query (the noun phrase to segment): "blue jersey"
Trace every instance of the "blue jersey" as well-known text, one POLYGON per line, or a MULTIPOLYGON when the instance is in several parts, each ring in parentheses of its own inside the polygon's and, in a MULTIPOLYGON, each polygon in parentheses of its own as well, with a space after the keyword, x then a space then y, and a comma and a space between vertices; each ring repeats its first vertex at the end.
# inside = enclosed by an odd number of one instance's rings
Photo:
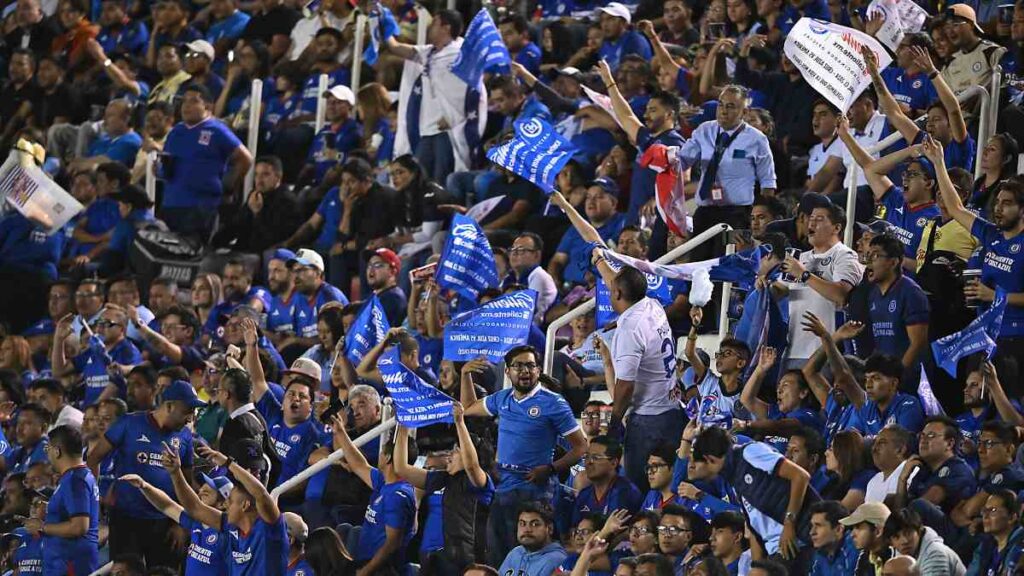
POLYGON ((639 510, 643 500, 643 496, 634 484, 623 476, 616 476, 603 497, 598 498, 595 487, 592 483, 580 491, 576 498, 573 514, 572 525, 576 526, 585 512, 596 512, 606 517, 613 512, 620 509, 626 509, 632 514, 639 510))
POLYGON ((272 525, 257 517, 251 531, 246 533, 236 526, 228 523, 226 511, 222 516, 222 535, 228 551, 227 560, 229 567, 228 572, 229 576, 262 576, 272 574, 283 574, 288 564, 289 550, 289 542, 286 525, 283 515, 272 525))
MULTIPOLYGON (((171 431, 161 429, 149 412, 132 412, 117 419, 105 433, 105 437, 114 449, 117 478, 127 474, 135 474, 170 495, 174 494, 170 476, 161 464, 163 447, 165 442, 179 453, 183 470, 191 468, 193 463, 193 442, 191 433, 186 429, 171 431)), ((125 482, 117 482, 114 486, 114 508, 124 515, 140 519, 161 519, 165 516, 150 504, 138 489, 125 482)))
POLYGON ((419 358, 420 364, 434 374, 438 374, 440 370, 440 365, 442 360, 444 343, 442 338, 428 338, 417 332, 414 336, 419 344, 419 358))
POLYGON ((954 456, 940 465, 936 470, 932 471, 921 468, 912 481, 908 489, 908 495, 911 500, 922 496, 933 486, 941 486, 945 491, 945 497, 940 506, 948 515, 958 503, 969 498, 976 493, 976 480, 973 470, 963 459, 954 456))
POLYGON ((422 538, 419 550, 422 554, 444 549, 444 526, 443 501, 445 489, 441 489, 424 496, 420 503, 421 508, 426 506, 426 517, 419 531, 422 538))
MULTIPOLYGON (((790 481, 775 475, 784 457, 765 443, 753 442, 748 444, 733 447, 726 455, 724 466, 719 475, 724 478, 735 500, 742 503, 751 528, 763 539, 767 552, 771 554, 777 553, 785 515, 789 504, 790 481)), ((813 489, 807 488, 798 524, 805 527, 809 522, 809 516, 806 512, 811 505, 821 499, 813 489)))
POLYGON ((0 269, 25 271, 34 274, 41 274, 52 280, 57 279, 57 267, 66 239, 64 232, 60 231, 51 235, 45 230, 15 211, 11 211, 0 220, 0 269))
MULTIPOLYGON (((769 409, 768 420, 796 419, 802 426, 809 427, 820 433, 824 433, 824 423, 819 412, 813 410, 802 406, 788 412, 783 412, 779 409, 778 404, 772 403, 769 409)), ((768 436, 763 440, 781 453, 785 454, 788 446, 788 437, 782 436, 768 436)))
POLYGON ((403 531, 402 544, 389 562, 393 566, 400 568, 405 565, 405 550, 415 533, 416 511, 416 500, 414 490, 409 483, 402 481, 387 484, 383 474, 377 468, 371 468, 371 477, 373 490, 362 527, 355 559, 359 562, 369 561, 384 544, 386 540, 386 527, 403 531))
POLYGON ((600 47, 597 59, 606 61, 612 70, 616 70, 625 56, 633 54, 641 56, 644 60, 652 61, 653 53, 650 45, 645 37, 638 32, 630 29, 625 32, 617 39, 613 41, 605 40, 600 47))
POLYGON ((344 207, 340 197, 340 191, 339 187, 333 187, 326 194, 319 205, 316 212, 324 220, 319 234, 313 245, 314 249, 321 254, 328 254, 337 239, 338 229, 342 219, 344 207))
POLYGON ((189 576, 228 576, 227 551, 228 537, 217 528, 205 526, 192 518, 184 511, 179 516, 178 523, 190 533, 190 543, 187 553, 185 567, 185 573, 189 576))
POLYGON ((979 480, 978 487, 980 491, 991 494, 1000 489, 1009 489, 1016 494, 1024 488, 1024 473, 1012 463, 1003 469, 991 474, 979 480))
POLYGON ((327 124, 316 135, 309 149, 307 161, 315 167, 314 178, 314 183, 319 184, 330 168, 343 164, 349 152, 362 147, 362 125, 353 118, 350 118, 339 126, 327 124))
POLYGON ((876 352, 880 352, 900 358, 910 346, 910 342, 907 330, 909 326, 929 323, 929 303, 926 295, 917 283, 905 276, 900 275, 883 296, 878 285, 874 284, 870 291, 869 299, 870 303, 869 314, 876 352))
POLYGON ((857 429, 861 431, 865 436, 876 436, 886 425, 897 424, 913 433, 921 432, 924 425, 924 415, 920 401, 917 397, 902 393, 897 393, 893 398, 884 413, 880 411, 877 402, 867 399, 858 411, 857 429))
POLYGON ((119 136, 102 135, 92 142, 87 151, 87 157, 105 156, 126 166, 133 165, 136 156, 142 144, 142 138, 138 133, 132 131, 119 136))
POLYGON ((684 500, 674 493, 669 499, 665 500, 660 491, 652 489, 648 491, 642 503, 640 509, 644 511, 655 511, 660 512, 662 508, 671 505, 682 505, 684 500))
POLYGON ((90 574, 98 568, 99 491, 91 471, 84 464, 67 470, 62 474, 55 490, 47 505, 45 519, 46 524, 66 522, 75 517, 84 516, 89 519, 89 526, 85 535, 75 538, 65 538, 54 536, 43 536, 43 562, 45 575, 61 576, 71 574, 90 574))
POLYGON ((740 402, 740 394, 742 390, 742 385, 732 392, 726 390, 719 376, 716 375, 708 368, 698 387, 699 399, 697 417, 698 422, 703 425, 711 425, 730 428, 734 414, 742 410, 742 406, 740 402))
MULTIPOLYGON (((118 209, 118 202, 105 198, 98 198, 87 207, 74 221, 75 229, 80 228, 89 234, 95 236, 101 236, 107 233, 115 227, 121 219, 118 209)), ((82 242, 73 239, 69 242, 68 255, 72 256, 85 255, 95 247, 96 243, 82 242)))
POLYGON ((545 576, 557 573, 558 569, 566 559, 568 555, 563 546, 557 542, 553 542, 534 552, 530 552, 520 545, 511 550, 505 558, 499 570, 499 574, 521 576, 545 576))
MULTIPOLYGON (((567 255, 568 259, 562 273, 564 281, 573 284, 584 284, 586 272, 591 270, 591 264, 590 243, 583 240, 579 233, 574 227, 570 227, 563 236, 555 252, 567 255)), ((625 224, 625 218, 623 214, 615 213, 611 218, 596 229, 601 238, 606 242, 615 241, 625 224)))
POLYGON ((236 308, 241 305, 247 305, 254 300, 259 300, 264 309, 264 316, 271 306, 271 296, 268 290, 259 286, 253 286, 241 299, 225 300, 214 305, 211 309, 203 328, 204 333, 211 335, 219 341, 223 338, 223 328, 236 308))
POLYGON ((222 122, 214 118, 209 118, 193 126, 189 126, 183 122, 175 126, 168 135, 164 148, 164 155, 170 157, 170 170, 164 165, 164 176, 166 183, 164 188, 163 207, 195 207, 214 208, 220 205, 223 189, 223 182, 231 156, 242 144, 236 135, 222 122))
POLYGON ((105 53, 110 54, 121 52, 138 56, 142 56, 147 48, 150 34, 148 29, 142 21, 129 19, 115 28, 109 26, 101 28, 96 40, 103 48, 105 53))
POLYGON ((484 407, 490 415, 498 418, 498 430, 497 463, 503 472, 497 490, 503 492, 527 485, 526 475, 535 467, 551 463, 558 437, 567 436, 580 428, 566 400, 561 396, 538 385, 522 400, 516 399, 512 388, 507 388, 488 396, 484 400, 484 407))
POLYGON ((37 463, 44 462, 48 462, 48 458, 44 450, 48 444, 48 438, 44 436, 34 446, 18 446, 11 450, 7 460, 8 473, 26 473, 31 466, 37 463))
POLYGON ((281 96, 274 96, 266 105, 266 109, 263 118, 263 125, 265 130, 273 130, 280 121, 290 119, 301 114, 300 106, 302 101, 301 94, 297 93, 283 100, 281 96))
POLYGON ((514 61, 521 65, 536 76, 540 74, 540 67, 542 63, 542 52, 541 48, 531 41, 526 44, 515 56, 514 61))
POLYGON ((340 302, 343 306, 349 303, 347 297, 336 287, 324 282, 312 299, 298 293, 293 299, 293 324, 296 335, 303 338, 315 338, 318 334, 318 310, 325 304, 332 302, 340 302))
POLYGON ((287 426, 284 421, 283 410, 281 404, 273 394, 267 393, 259 401, 265 408, 261 411, 267 422, 271 437, 281 462, 281 468, 278 480, 278 485, 291 478, 307 467, 307 463, 309 456, 319 445, 320 430, 315 421, 311 418, 292 427, 287 426))
POLYGON ((890 223, 896 236, 904 245, 904 256, 910 258, 916 258, 917 251, 923 231, 929 221, 933 220, 940 215, 938 206, 932 201, 912 208, 905 202, 902 189, 893 185, 883 196, 876 216, 890 223))
POLYGON ((232 14, 221 20, 213 22, 208 28, 206 36, 206 40, 212 44, 216 44, 217 41, 224 39, 236 39, 240 37, 251 17, 247 13, 236 9, 232 14))
POLYGON ((112 377, 108 371, 111 361, 123 365, 136 365, 143 361, 141 354, 132 342, 126 338, 117 344, 108 353, 98 336, 91 336, 88 348, 73 359, 75 370, 81 374, 85 384, 84 406, 88 406, 96 403, 108 385, 114 384, 120 387, 124 387, 124 381, 122 377, 112 377))
POLYGON ((23 528, 17 528, 12 532, 18 536, 20 541, 19 545, 14 551, 12 555, 12 564, 17 567, 19 576, 24 576, 43 573, 43 562, 42 535, 34 536, 23 528))
MULTIPOLYGON (((1021 248, 1024 243, 1024 233, 1007 240, 997 226, 981 218, 976 218, 970 233, 980 240, 983 258, 981 282, 992 288, 1001 287, 1008 293, 1024 292, 1024 254, 1021 248)), ((1024 336, 1024 307, 1012 305, 1008 303, 1004 313, 999 338, 1024 336)), ((979 307, 979 315, 991 304, 987 303, 979 307)))
POLYGON ((287 566, 285 576, 316 576, 310 564, 306 561, 304 557, 299 557, 287 566))
MULTIPOLYGON (((322 96, 319 84, 319 78, 321 74, 314 70, 307 79, 301 91, 302 97, 301 109, 302 114, 315 115, 318 103, 322 96)), ((340 84, 346 86, 351 86, 351 72, 349 68, 344 66, 340 66, 335 70, 326 74, 328 79, 326 90, 334 86, 340 84)))
POLYGON ((826 445, 830 445, 833 437, 839 432, 854 428, 861 429, 858 418, 859 413, 857 409, 853 404, 848 402, 841 406, 835 399, 833 394, 830 393, 826 401, 825 411, 825 437, 826 445))
POLYGON ((859 555, 859 551, 854 545, 851 533, 845 533, 840 544, 833 553, 824 553, 819 550, 814 553, 810 576, 845 576, 856 574, 859 555))
POLYGON ((270 333, 279 334, 290 334, 294 333, 294 328, 292 314, 292 303, 295 296, 295 292, 291 293, 286 300, 277 295, 272 295, 267 313, 266 328, 270 333))
POLYGON ((939 100, 938 94, 931 82, 924 73, 920 73, 912 75, 894 64, 881 71, 881 76, 889 90, 898 103, 908 106, 914 111, 909 116, 914 117, 916 113, 925 111, 930 104, 939 100))

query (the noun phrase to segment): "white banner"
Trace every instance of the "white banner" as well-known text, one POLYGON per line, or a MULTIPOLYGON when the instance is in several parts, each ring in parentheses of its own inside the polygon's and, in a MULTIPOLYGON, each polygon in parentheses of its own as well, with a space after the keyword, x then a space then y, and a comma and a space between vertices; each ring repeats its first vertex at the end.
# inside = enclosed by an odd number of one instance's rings
POLYGON ((599 93, 582 84, 580 85, 585 94, 591 101, 596 106, 608 113, 620 127, 622 127, 622 123, 614 112, 614 108, 610 96, 599 93))
POLYGON ((0 193, 12 207, 19 211, 22 215, 46 228, 48 234, 52 235, 65 225, 70 219, 84 209, 82 205, 53 181, 49 176, 36 166, 29 155, 13 149, 0 169, 0 193))
POLYGON ((927 12, 911 0, 873 0, 867 10, 867 15, 881 14, 884 19, 884 23, 874 36, 893 52, 897 50, 905 34, 917 32, 921 30, 927 16, 927 12))
POLYGON ((800 71, 804 79, 828 101, 845 113, 856 98, 872 83, 860 51, 862 46, 866 46, 875 53, 880 71, 888 66, 892 59, 881 43, 865 33, 846 27, 805 17, 800 19, 787 36, 784 47, 784 54, 800 71))

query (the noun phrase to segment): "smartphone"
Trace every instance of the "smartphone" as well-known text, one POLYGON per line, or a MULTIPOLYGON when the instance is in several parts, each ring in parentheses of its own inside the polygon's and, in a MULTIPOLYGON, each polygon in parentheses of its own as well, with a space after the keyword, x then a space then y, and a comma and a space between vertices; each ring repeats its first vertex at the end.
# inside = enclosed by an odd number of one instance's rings
POLYGON ((717 40, 726 36, 725 23, 712 23, 708 25, 708 32, 710 40, 717 40))
POLYGON ((998 20, 1000 24, 1010 25, 1013 21, 1013 17, 1015 8, 1015 4, 1003 4, 999 5, 998 20))
POLYGON ((420 267, 416 268, 410 271, 410 279, 413 284, 424 282, 436 274, 438 263, 436 262, 420 267))

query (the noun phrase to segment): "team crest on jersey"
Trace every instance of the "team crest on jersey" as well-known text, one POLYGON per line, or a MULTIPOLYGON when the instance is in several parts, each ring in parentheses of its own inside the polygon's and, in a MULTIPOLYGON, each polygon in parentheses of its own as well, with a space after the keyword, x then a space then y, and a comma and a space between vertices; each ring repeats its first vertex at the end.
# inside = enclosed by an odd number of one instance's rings
POLYGON ((744 477, 744 482, 749 485, 753 484, 753 480, 752 475, 748 474, 747 473, 744 477))
POLYGON ((888 309, 890 313, 894 313, 896 310, 897 304, 895 300, 891 301, 888 306, 888 309))
POLYGON ((912 87, 915 89, 920 89, 922 85, 922 81, 919 79, 917 79, 912 82, 912 87))
POLYGON ((300 437, 300 435, 298 434, 294 434, 290 437, 290 441, 294 443, 299 441, 300 437))
POLYGON ((214 544, 217 540, 217 534, 211 534, 207 536, 206 540, 208 544, 214 544))
POLYGON ((1003 479, 1003 476, 1000 472, 999 474, 995 474, 992 478, 991 483, 994 485, 1001 484, 1003 479))
POLYGON ((201 131, 199 136, 198 143, 203 146, 207 146, 210 144, 212 136, 212 131, 206 130, 201 131))
POLYGON ((920 228, 922 228, 926 225, 927 221, 925 217, 920 217, 916 222, 916 226, 920 228))
POLYGON ((947 467, 943 467, 943 468, 939 470, 938 475, 940 478, 944 478, 948 476, 949 474, 949 468, 947 467))
POLYGON ((982 62, 978 61, 972 65, 972 71, 976 73, 980 72, 981 71, 983 66, 982 62))
POLYGON ((527 412, 530 417, 537 417, 540 415, 541 411, 539 406, 533 406, 529 408, 527 412))
POLYGON ((431 364, 432 356, 433 355, 428 354, 424 356, 423 361, 424 364, 431 364))
POLYGON ((1020 251, 1020 244, 1014 244, 1010 246, 1009 251, 1010 253, 1015 254, 1019 253, 1020 251))
POLYGON ((171 439, 170 444, 175 450, 179 450, 180 448, 180 438, 175 437, 171 439))

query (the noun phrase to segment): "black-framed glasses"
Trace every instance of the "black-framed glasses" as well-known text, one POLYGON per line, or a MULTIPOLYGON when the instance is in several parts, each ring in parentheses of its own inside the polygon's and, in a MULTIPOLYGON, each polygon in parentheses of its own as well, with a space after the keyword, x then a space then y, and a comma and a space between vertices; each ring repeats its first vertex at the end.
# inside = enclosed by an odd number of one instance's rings
POLYGON ((631 535, 640 536, 652 534, 654 533, 654 530, 646 526, 634 526, 630 528, 629 532, 631 535))
POLYGON ((656 472, 662 469, 670 467, 668 464, 648 464, 646 467, 646 471, 649 473, 656 472))
POLYGON ((509 364, 509 369, 519 372, 531 372, 537 370, 539 367, 539 365, 535 363, 526 363, 519 362, 515 363, 509 364))
POLYGON ((100 320, 95 323, 95 327, 103 329, 112 327, 116 326, 120 326, 122 324, 108 320, 100 320))
POLYGON ((733 356, 739 356, 736 352, 730 349, 724 349, 716 352, 714 356, 717 359, 721 358, 725 358, 733 356))
POLYGON ((675 526, 659 526, 657 529, 658 533, 662 535, 673 536, 679 535, 685 533, 692 532, 692 530, 687 528, 675 526))
POLYGON ((592 462, 596 462, 610 460, 613 458, 607 455, 599 454, 586 454, 582 457, 584 461, 592 462))
POLYGON ((589 535, 595 533, 595 530, 591 528, 577 528, 572 531, 573 536, 580 537, 589 535))
POLYGON ((584 420, 599 420, 601 415, 599 414, 601 413, 585 413, 581 414, 581 419, 584 420))

